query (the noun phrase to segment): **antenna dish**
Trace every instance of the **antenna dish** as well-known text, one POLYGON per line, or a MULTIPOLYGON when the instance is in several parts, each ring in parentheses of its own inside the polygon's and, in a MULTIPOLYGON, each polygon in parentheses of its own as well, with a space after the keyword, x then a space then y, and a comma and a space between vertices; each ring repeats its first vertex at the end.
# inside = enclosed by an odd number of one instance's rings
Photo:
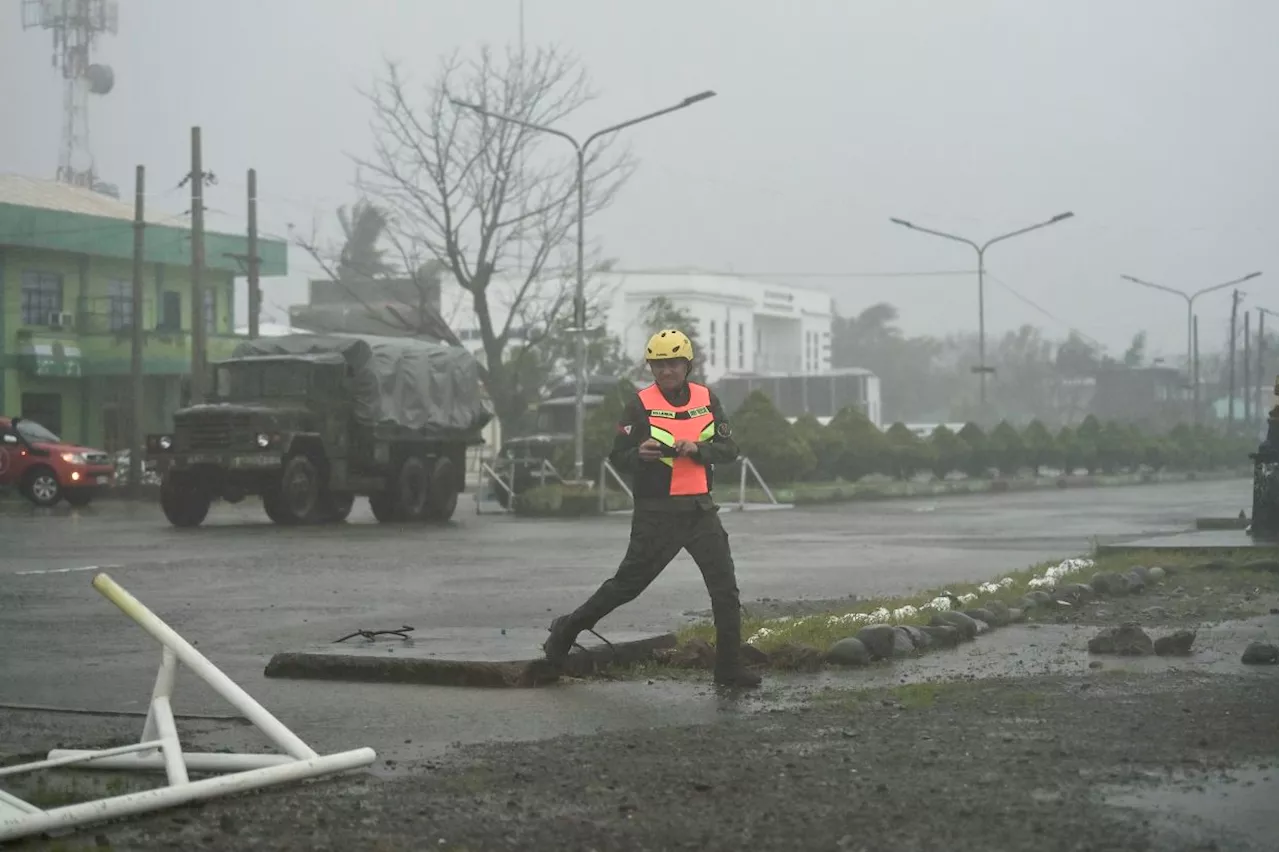
POLYGON ((89 91, 96 95, 104 95, 110 92, 114 86, 114 72, 111 66, 103 64, 90 64, 86 70, 86 76, 89 86, 89 91))

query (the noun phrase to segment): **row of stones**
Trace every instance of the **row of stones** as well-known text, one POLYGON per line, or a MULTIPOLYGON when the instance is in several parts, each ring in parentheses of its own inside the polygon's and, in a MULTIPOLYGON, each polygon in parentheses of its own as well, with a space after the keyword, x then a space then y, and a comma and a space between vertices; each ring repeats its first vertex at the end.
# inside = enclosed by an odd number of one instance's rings
POLYGON ((1089 583, 1066 583, 1049 590, 1034 590, 1025 594, 1011 607, 999 600, 988 600, 976 608, 938 612, 932 615, 928 626, 918 626, 881 624, 864 627, 852 636, 837 641, 823 654, 811 646, 781 646, 767 660, 777 667, 812 669, 824 662, 846 666, 860 666, 876 661, 905 657, 936 648, 951 648, 963 641, 970 641, 994 628, 1025 621, 1028 613, 1047 606, 1076 605, 1103 594, 1138 594, 1149 584, 1165 578, 1165 571, 1158 567, 1136 566, 1125 573, 1100 572, 1094 575, 1089 583))
MULTIPOLYGON (((994 598, 968 610, 947 610, 933 614, 929 624, 923 626, 879 624, 865 626, 852 635, 836 641, 826 652, 805 643, 785 643, 767 653, 748 644, 742 646, 743 659, 750 664, 813 672, 826 663, 843 666, 862 666, 878 661, 913 656, 929 650, 955 647, 964 641, 971 641, 995 628, 1025 621, 1029 612, 1048 606, 1076 605, 1102 594, 1136 594, 1144 590, 1147 584, 1164 578, 1163 568, 1137 566, 1124 573, 1097 573, 1089 583, 1068 583, 1056 586, 1052 591, 1034 590, 1023 595, 1012 607, 994 598)), ((708 667, 714 659, 714 648, 704 640, 694 639, 679 648, 665 652, 660 659, 671 665, 690 667, 708 667)))

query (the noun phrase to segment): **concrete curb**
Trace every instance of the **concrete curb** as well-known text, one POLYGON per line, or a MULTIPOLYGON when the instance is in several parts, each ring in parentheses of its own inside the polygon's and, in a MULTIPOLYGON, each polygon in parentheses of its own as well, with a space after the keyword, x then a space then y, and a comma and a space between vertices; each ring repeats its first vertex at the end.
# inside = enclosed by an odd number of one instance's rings
POLYGON ((493 688, 534 687, 554 683, 561 674, 579 677, 589 676, 613 664, 630 664, 653 659, 656 651, 675 647, 675 633, 664 633, 640 639, 573 650, 559 673, 543 658, 498 661, 443 659, 424 657, 364 654, 322 650, 276 653, 264 669, 264 677, 284 679, 304 679, 493 688))

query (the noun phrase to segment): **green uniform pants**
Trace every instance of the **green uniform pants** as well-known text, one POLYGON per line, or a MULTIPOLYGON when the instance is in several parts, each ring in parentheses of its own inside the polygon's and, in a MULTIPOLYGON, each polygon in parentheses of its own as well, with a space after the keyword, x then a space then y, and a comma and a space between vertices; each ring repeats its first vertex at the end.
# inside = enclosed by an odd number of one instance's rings
POLYGON ((727 535, 714 508, 699 506, 682 511, 670 511, 637 509, 633 516, 629 546, 616 574, 605 582, 570 618, 575 630, 587 630, 618 607, 634 599, 649 586, 682 550, 687 550, 700 570, 710 597, 717 633, 717 668, 734 665, 741 640, 739 593, 727 535))

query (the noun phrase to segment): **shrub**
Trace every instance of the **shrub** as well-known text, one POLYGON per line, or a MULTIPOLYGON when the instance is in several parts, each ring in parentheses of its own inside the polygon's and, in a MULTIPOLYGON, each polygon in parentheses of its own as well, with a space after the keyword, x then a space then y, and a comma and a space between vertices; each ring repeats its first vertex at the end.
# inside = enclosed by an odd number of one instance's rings
POLYGON ((1062 462, 1062 453, 1058 443, 1041 421, 1033 419, 1024 430, 1021 437, 1023 446, 1025 463, 1031 467, 1034 474, 1038 476, 1041 468, 1059 466, 1062 462))
POLYGON ((743 456, 748 457, 766 483, 789 484, 811 472, 816 464, 815 455, 808 445, 794 430, 765 393, 756 389, 747 397, 732 419, 736 440, 743 456))
POLYGON ((834 481, 840 475, 839 466, 845 443, 838 431, 828 426, 823 426, 816 417, 810 414, 805 414, 797 419, 792 426, 793 433, 806 443, 815 458, 815 465, 808 478, 820 481, 834 481))
POLYGON ((961 470, 967 475, 974 478, 986 477, 990 468, 989 453, 987 445, 987 439, 981 428, 975 422, 967 422, 956 435, 966 448, 966 456, 961 470))
POLYGON ((954 471, 961 470, 965 467, 969 454, 968 447, 947 426, 939 424, 933 431, 929 439, 932 458, 931 468, 935 478, 941 480, 954 471))
POLYGON ((842 448, 837 469, 842 477, 854 481, 871 474, 887 472, 890 467, 888 442, 884 434, 863 414, 854 407, 846 407, 838 412, 827 427, 835 432, 839 438, 842 448))
POLYGON ((1024 465, 1025 450, 1020 434, 1006 421, 1001 421, 992 431, 987 439, 987 447, 989 464, 1005 476, 1014 476, 1024 465))
POLYGON ((885 433, 891 472, 897 479, 906 480, 913 478, 917 472, 929 469, 933 459, 930 445, 921 439, 901 422, 896 422, 885 433))

